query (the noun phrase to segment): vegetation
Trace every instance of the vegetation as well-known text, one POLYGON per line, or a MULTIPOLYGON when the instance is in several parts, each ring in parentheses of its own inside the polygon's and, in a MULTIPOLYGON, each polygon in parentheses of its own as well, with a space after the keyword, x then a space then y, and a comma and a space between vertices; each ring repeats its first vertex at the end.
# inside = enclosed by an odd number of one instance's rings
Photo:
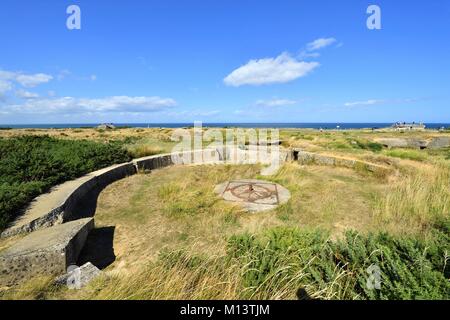
POLYGON ((409 149, 393 149, 395 150, 390 150, 386 151, 386 155, 393 157, 404 159, 407 159, 417 161, 424 161, 428 158, 427 157, 426 153, 422 151, 409 149))
MULTIPOLYGON (((394 136, 427 138, 430 133, 386 133, 367 130, 335 131, 287 130, 280 133, 285 145, 346 158, 363 160, 396 168, 396 173, 381 177, 358 169, 285 163, 274 176, 261 177, 259 165, 173 167, 132 176, 110 185, 100 194, 96 214, 96 228, 114 227, 114 252, 117 260, 105 269, 104 275, 79 292, 53 285, 50 278, 44 277, 0 292, 0 299, 294 299, 302 298, 325 299, 450 299, 450 187, 450 150, 385 149, 372 138, 394 136), (273 210, 259 214, 248 214, 240 208, 220 199, 213 191, 217 184, 229 180, 255 178, 278 182, 290 190, 292 197, 289 202, 273 210), (370 266, 377 266, 381 272, 381 290, 367 287, 370 266)), ((167 129, 136 129, 128 128, 99 132, 93 128, 51 132, 54 138, 41 138, 72 144, 74 139, 83 144, 89 139, 92 143, 128 156, 124 148, 133 158, 167 152, 176 144, 170 139, 171 131, 167 129)), ((37 167, 51 173, 52 165, 45 166, 47 158, 37 167)), ((18 143, 16 156, 31 153, 28 148, 21 151, 18 143)), ((42 180, 36 179, 23 186, 32 188, 42 180)), ((7 130, 0 135, 12 136, 16 131, 7 130)), ((62 170, 56 161, 56 173, 62 170)))
POLYGON ((164 150, 161 148, 162 147, 143 144, 139 144, 137 145, 133 145, 128 148, 128 152, 132 157, 133 158, 140 158, 148 156, 150 156, 163 153, 164 150))
POLYGON ((385 193, 374 197, 376 198, 374 209, 374 218, 380 221, 380 224, 391 226, 391 230, 397 230, 403 228, 413 230, 419 233, 424 230, 449 217, 450 209, 450 166, 444 162, 431 167, 426 167, 425 171, 413 167, 414 172, 407 172, 402 178, 388 187, 385 193))
POLYGON ((377 234, 361 235, 355 232, 347 232, 344 239, 335 242, 329 241, 323 233, 316 231, 312 232, 289 228, 279 228, 267 231, 264 235, 254 236, 246 234, 234 237, 229 241, 229 253, 249 269, 243 275, 243 281, 246 288, 253 288, 247 292, 252 295, 261 293, 271 295, 274 288, 280 288, 284 291, 289 290, 291 294, 301 287, 306 288, 312 295, 345 299, 446 299, 450 291, 450 283, 446 280, 450 274, 450 269, 447 265, 448 253, 445 249, 450 246, 449 229, 439 233, 430 241, 422 241, 412 238, 399 238, 381 233, 377 234), (367 286, 368 275, 366 270, 374 264, 381 269, 381 290, 376 290, 367 286))
POLYGON ((90 141, 61 140, 44 136, 23 136, 9 139, 0 139, 0 230, 6 227, 7 223, 19 213, 29 201, 38 195, 46 191, 51 187, 62 182, 76 178, 82 175, 116 163, 125 162, 131 159, 119 143, 111 143, 107 144, 90 141))
POLYGON ((75 294, 54 286, 44 277, 5 294, 3 298, 57 298, 66 297, 86 299, 307 299, 448 299, 450 292, 450 268, 448 264, 449 232, 447 223, 430 240, 420 240, 408 237, 394 237, 384 233, 361 235, 355 232, 347 232, 342 240, 333 241, 321 230, 310 230, 288 227, 273 228, 257 234, 245 233, 229 237, 225 254, 207 256, 182 249, 178 250, 162 250, 157 260, 146 265, 133 274, 105 276, 96 280, 85 290, 75 294), (369 278, 371 267, 380 270, 380 288, 376 288, 376 279, 369 278))

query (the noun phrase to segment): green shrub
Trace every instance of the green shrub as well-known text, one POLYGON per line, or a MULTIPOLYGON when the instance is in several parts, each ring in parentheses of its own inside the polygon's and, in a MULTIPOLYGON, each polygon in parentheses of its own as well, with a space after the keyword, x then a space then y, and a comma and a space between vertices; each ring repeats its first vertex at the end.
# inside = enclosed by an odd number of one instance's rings
POLYGON ((403 159, 407 159, 417 161, 425 161, 427 157, 425 153, 418 150, 409 150, 396 149, 392 150, 386 151, 386 155, 403 159))
POLYGON ((357 149, 369 150, 373 152, 379 152, 383 149, 383 145, 373 142, 365 140, 353 139, 352 142, 353 147, 357 149))
POLYGON ((45 192, 55 185, 78 177, 90 172, 118 163, 129 161, 129 156, 119 143, 111 143, 107 144, 82 140, 61 140, 44 136, 24 136, 8 139, 0 139, 0 230, 4 229, 9 221, 18 215, 28 202, 41 193, 45 192))
POLYGON ((242 276, 244 285, 252 293, 288 287, 294 292, 300 288, 306 287, 312 293, 331 291, 332 298, 357 299, 448 299, 450 294, 449 271, 448 260, 450 245, 448 222, 437 229, 433 239, 423 240, 401 237, 395 237, 384 233, 364 235, 360 235, 355 232, 348 232, 343 239, 335 242, 329 241, 325 233, 318 231, 306 231, 295 228, 277 228, 257 236, 246 234, 234 236, 228 242, 228 254, 231 259, 237 259, 246 269, 242 276), (368 275, 367 269, 373 265, 379 266, 381 273, 381 290, 367 288, 368 275))
POLYGON ((379 152, 384 148, 381 144, 365 140, 350 138, 346 138, 345 140, 341 139, 330 142, 325 143, 325 146, 329 149, 346 150, 350 150, 354 149, 359 150, 368 150, 374 152, 379 152))

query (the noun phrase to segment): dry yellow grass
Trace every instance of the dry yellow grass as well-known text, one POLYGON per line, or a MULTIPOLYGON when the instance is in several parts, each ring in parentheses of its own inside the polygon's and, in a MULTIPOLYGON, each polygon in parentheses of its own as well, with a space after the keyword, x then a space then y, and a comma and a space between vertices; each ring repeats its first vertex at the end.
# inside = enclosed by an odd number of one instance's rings
POLYGON ((138 145, 133 145, 127 148, 128 151, 133 158, 140 158, 153 155, 160 154, 164 152, 164 150, 162 147, 149 145, 141 144, 136 144, 138 145))
MULTIPOLYGON (((114 226, 114 252, 117 260, 105 270, 105 275, 83 290, 76 292, 54 287, 45 279, 38 279, 10 291, 2 298, 19 299, 60 298, 71 299, 235 299, 242 298, 267 299, 296 299, 291 282, 284 283, 275 278, 284 276, 282 270, 269 277, 266 284, 271 290, 251 288, 252 294, 246 295, 248 289, 242 283, 242 273, 247 271, 244 266, 232 263, 223 268, 227 240, 231 235, 247 232, 255 234, 277 226, 324 229, 330 233, 332 238, 339 238, 347 230, 353 229, 363 233, 374 231, 387 231, 391 233, 426 236, 438 219, 448 218, 450 211, 450 162, 427 154, 421 162, 408 159, 395 159, 382 152, 378 153, 367 150, 340 149, 340 144, 348 141, 349 136, 343 132, 319 133, 306 130, 283 133, 290 146, 300 146, 306 149, 366 160, 384 165, 392 165, 400 170, 400 175, 381 179, 351 169, 320 166, 301 166, 295 163, 285 164, 278 173, 270 177, 259 177, 259 166, 225 166, 173 167, 133 176, 110 185, 100 194, 96 216, 97 228, 114 226), (292 197, 288 203, 275 210, 258 214, 250 214, 218 198, 213 191, 215 185, 228 180, 242 178, 260 178, 280 183, 291 191, 292 197), (176 259, 172 266, 160 260, 161 252, 185 251, 186 259, 176 259), (189 266, 191 257, 203 257, 194 268, 189 266)), ((103 133, 88 129, 73 133, 69 138, 81 138, 85 135, 102 139, 105 134, 112 139, 129 134, 140 138, 140 142, 126 146, 137 158, 167 151, 171 129, 125 129, 103 133)), ((347 287, 352 285, 345 280, 348 275, 344 269, 337 269, 334 274, 335 278, 321 291, 310 291, 315 298, 345 298, 347 287)), ((391 133, 373 133, 367 132, 350 132, 367 140, 372 136, 391 135, 391 133)), ((293 275, 291 281, 301 279, 304 275, 301 269, 293 275)), ((425 137, 430 133, 413 133, 425 137)))
POLYGON ((378 196, 374 212, 377 219, 391 231, 414 232, 422 232, 430 228, 437 221, 444 219, 450 215, 450 166, 445 163, 438 163, 433 166, 427 165, 421 167, 416 165, 405 172, 402 177, 395 182, 391 184, 385 192, 378 196))
MULTIPOLYGON (((150 174, 139 174, 112 184, 100 195, 96 216, 97 228, 115 226, 114 249, 116 260, 106 271, 109 278, 99 285, 102 289, 93 293, 86 289, 79 293, 81 298, 124 299, 141 297, 170 299, 183 298, 228 299, 242 297, 242 286, 239 280, 241 271, 231 270, 214 270, 216 263, 225 253, 227 239, 232 235, 246 232, 257 233, 278 226, 317 227, 327 229, 337 236, 350 228, 366 231, 374 227, 370 211, 370 193, 382 188, 383 182, 373 178, 363 176, 349 169, 320 167, 302 167, 297 164, 286 164, 277 175, 268 178, 283 184, 289 188, 293 196, 290 202, 276 210, 258 214, 245 214, 241 209, 219 199, 213 192, 215 184, 231 179, 258 177, 259 166, 235 166, 173 167, 155 171, 150 174), (158 264, 158 256, 164 251, 185 250, 193 255, 205 255, 209 264, 204 269, 186 270, 178 266, 167 268, 158 264), (195 285, 190 291, 184 286, 194 281, 195 285), (361 190, 360 184, 368 179, 368 185, 361 190)), ((275 288, 270 293, 261 289, 253 298, 270 298, 279 299, 294 298, 291 288, 275 288)), ((337 291, 332 289, 328 292, 316 293, 320 297, 329 297, 337 291)), ((70 298, 73 293, 63 292, 61 297, 70 298)))

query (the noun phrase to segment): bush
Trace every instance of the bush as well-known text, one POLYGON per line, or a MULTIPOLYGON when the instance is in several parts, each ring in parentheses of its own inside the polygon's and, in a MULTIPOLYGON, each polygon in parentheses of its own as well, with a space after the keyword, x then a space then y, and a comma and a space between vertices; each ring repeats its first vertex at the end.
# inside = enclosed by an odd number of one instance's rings
POLYGON ((55 185, 76 178, 93 171, 118 163, 129 161, 129 155, 122 148, 120 143, 111 143, 105 144, 96 142, 80 140, 61 140, 44 136, 25 136, 8 139, 0 139, 0 230, 4 229, 7 223, 17 216, 20 211, 35 197, 41 193, 45 192, 55 185))
POLYGON ((332 298, 357 299, 448 299, 450 292, 448 257, 450 242, 448 222, 437 230, 433 239, 425 240, 403 237, 396 237, 383 233, 364 236, 353 232, 348 232, 343 240, 333 242, 328 240, 327 235, 319 231, 306 231, 295 228, 277 228, 257 236, 247 234, 234 236, 229 240, 228 253, 231 259, 237 259, 247 269, 243 274, 244 287, 252 289, 249 293, 268 292, 282 288, 290 288, 293 292, 306 287, 310 293, 320 293, 332 298), (381 290, 371 289, 367 287, 368 269, 373 264, 381 269, 381 290))

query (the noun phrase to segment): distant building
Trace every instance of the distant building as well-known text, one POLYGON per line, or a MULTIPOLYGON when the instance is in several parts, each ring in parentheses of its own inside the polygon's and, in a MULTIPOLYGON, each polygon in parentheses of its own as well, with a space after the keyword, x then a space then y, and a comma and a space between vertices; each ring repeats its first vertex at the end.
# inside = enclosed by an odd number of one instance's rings
POLYGON ((422 123, 414 123, 416 122, 410 123, 402 122, 398 122, 394 124, 393 123, 392 127, 394 130, 399 131, 422 131, 426 129, 426 126, 422 123))
POLYGON ((106 130, 111 130, 117 128, 111 123, 104 123, 106 124, 102 124, 97 127, 97 129, 106 130))

